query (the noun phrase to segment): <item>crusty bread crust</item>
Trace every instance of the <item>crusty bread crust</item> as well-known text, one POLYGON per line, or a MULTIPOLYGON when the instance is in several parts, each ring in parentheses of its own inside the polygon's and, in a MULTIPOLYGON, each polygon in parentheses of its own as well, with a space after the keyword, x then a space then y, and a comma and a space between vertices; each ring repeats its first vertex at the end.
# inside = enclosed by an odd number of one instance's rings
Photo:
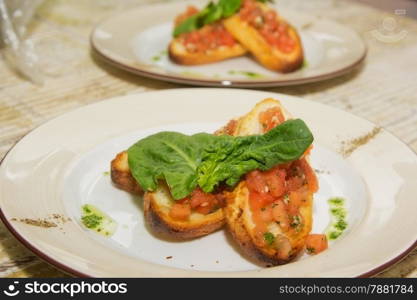
MULTIPOLYGON (((295 42, 295 49, 290 53, 284 53, 273 47, 266 41, 258 31, 249 24, 241 19, 239 15, 236 14, 222 21, 225 27, 233 37, 243 45, 262 65, 271 70, 286 73, 294 71, 298 69, 302 66, 304 58, 301 40, 295 28, 290 25, 280 17, 280 22, 285 22, 289 27, 289 35, 295 42)), ((266 10, 269 8, 259 3, 258 4, 262 9, 266 10)))
POLYGON ((128 163, 128 156, 126 150, 117 154, 115 158, 111 162, 111 178, 114 185, 121 189, 133 194, 140 195, 144 194, 142 189, 137 182, 133 177, 130 171, 128 163))
POLYGON ((168 48, 169 58, 178 64, 185 65, 198 65, 212 63, 224 60, 230 58, 237 57, 245 54, 246 50, 240 44, 236 44, 231 47, 226 46, 222 46, 216 49, 209 50, 203 53, 200 52, 192 53, 188 51, 181 41, 179 37, 171 41, 168 48))
MULTIPOLYGON (((278 233, 289 239, 292 249, 290 256, 286 259, 281 259, 278 251, 271 247, 261 247, 254 242, 254 234, 253 230, 255 226, 251 218, 251 211, 249 205, 249 191, 243 179, 228 198, 228 202, 225 208, 225 212, 227 227, 232 236, 241 248, 244 255, 249 259, 261 265, 266 266, 278 265, 287 263, 299 255, 304 248, 306 238, 310 232, 312 227, 312 212, 313 194, 309 195, 300 210, 300 214, 304 222, 301 230, 297 232, 293 230, 278 233)), ((258 118, 260 113, 278 105, 287 121, 292 116, 283 108, 279 101, 272 99, 266 99, 256 105, 252 111, 242 118, 234 132, 235 135, 244 135, 251 131, 254 134, 261 134, 263 129, 259 123, 258 118)))

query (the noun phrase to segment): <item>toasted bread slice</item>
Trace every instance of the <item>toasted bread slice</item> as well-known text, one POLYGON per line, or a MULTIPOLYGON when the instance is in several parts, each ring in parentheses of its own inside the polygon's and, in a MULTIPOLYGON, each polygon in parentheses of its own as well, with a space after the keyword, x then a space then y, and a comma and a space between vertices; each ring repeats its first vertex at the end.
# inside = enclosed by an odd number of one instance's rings
POLYGON ((158 188, 155 192, 149 192, 145 193, 144 202, 144 209, 145 219, 147 223, 154 232, 163 237, 172 238, 178 240, 182 240, 191 239, 206 235, 220 229, 225 223, 224 209, 220 208, 206 215, 195 212, 192 212, 190 216, 187 220, 181 220, 175 219, 170 216, 170 210, 174 202, 166 185, 160 184, 158 188))
POLYGON ((116 156, 111 162, 111 178, 113 182, 117 187, 130 193, 138 195, 142 195, 143 191, 137 182, 133 177, 130 171, 128 163, 128 155, 126 151, 123 151, 116 155, 116 156))
MULTIPOLYGON (((302 221, 302 226, 296 229, 284 230, 275 222, 271 222, 268 226, 268 230, 274 237, 274 245, 270 246, 260 241, 256 231, 252 210, 250 204, 250 193, 246 180, 242 180, 229 197, 225 210, 227 225, 228 229, 247 257, 253 261, 262 265, 267 266, 283 264, 288 262, 298 255, 304 248, 305 240, 310 232, 312 225, 312 209, 313 193, 306 192, 303 202, 299 209, 299 214, 302 221)), ((263 128, 258 119, 260 113, 275 108, 281 109, 285 119, 291 118, 288 112, 284 110, 279 102, 272 99, 266 99, 260 103, 246 116, 242 120, 234 133, 237 135, 250 133, 259 134, 263 133, 263 128)))
MULTIPOLYGON (((264 37, 260 34, 258 30, 247 22, 242 19, 238 13, 224 20, 223 23, 226 28, 232 35, 242 45, 264 66, 269 69, 283 73, 293 72, 302 66, 304 58, 301 40, 295 28, 289 24, 279 16, 277 20, 281 23, 285 23, 288 27, 288 36, 294 41, 295 45, 291 52, 287 53, 282 52, 276 47, 271 46, 264 37)), ((261 3, 257 2, 256 5, 265 12, 272 9, 261 3)))
MULTIPOLYGON (((189 44, 186 46, 184 36, 180 36, 171 41, 168 48, 169 57, 175 62, 179 64, 186 65, 198 65, 212 63, 235 57, 244 55, 247 51, 239 43, 235 42, 229 46, 224 45, 211 47, 205 50, 201 51, 196 49, 192 49, 193 44, 189 44)), ((197 30, 196 32, 199 33, 214 31, 214 26, 221 26, 224 30, 223 25, 219 24, 213 25, 207 25, 202 28, 197 30)), ((226 30, 224 34, 229 34, 226 30)), ((231 35, 229 39, 233 39, 231 35)))

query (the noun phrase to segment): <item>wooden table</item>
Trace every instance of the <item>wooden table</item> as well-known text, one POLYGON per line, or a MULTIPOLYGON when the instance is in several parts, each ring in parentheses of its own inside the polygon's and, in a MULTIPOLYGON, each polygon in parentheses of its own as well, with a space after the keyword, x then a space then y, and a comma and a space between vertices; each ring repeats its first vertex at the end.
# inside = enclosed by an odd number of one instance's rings
MULTIPOLYGON (((33 40, 40 55, 40 65, 47 74, 44 85, 37 86, 16 75, 4 62, 0 59, 0 158, 4 156, 7 150, 23 135, 40 124, 56 116, 81 106, 111 97, 150 90, 173 88, 182 86, 138 77, 112 67, 96 59, 90 50, 89 35, 94 25, 105 17, 126 9, 154 1, 128 0, 109 1, 103 0, 46 0, 39 9, 29 28, 29 36, 33 40)), ((323 0, 322 6, 302 6, 302 10, 332 18, 356 30, 366 42, 369 48, 368 58, 362 68, 342 77, 318 83, 295 87, 275 88, 269 90, 303 97, 343 109, 374 122, 395 134, 417 152, 417 21, 385 12, 350 1, 331 1, 323 0), (394 17, 396 27, 389 32, 390 37, 405 31, 405 36, 394 41, 382 38, 378 33, 384 33, 384 20, 393 20, 394 17)), ((49 277, 66 276, 64 273, 41 261, 18 243, 1 223, 0 228, 0 277, 49 277)), ((417 250, 402 261, 379 275, 383 277, 417 277, 417 250)), ((300 1, 282 0, 280 2, 289 6, 300 5, 300 1)))

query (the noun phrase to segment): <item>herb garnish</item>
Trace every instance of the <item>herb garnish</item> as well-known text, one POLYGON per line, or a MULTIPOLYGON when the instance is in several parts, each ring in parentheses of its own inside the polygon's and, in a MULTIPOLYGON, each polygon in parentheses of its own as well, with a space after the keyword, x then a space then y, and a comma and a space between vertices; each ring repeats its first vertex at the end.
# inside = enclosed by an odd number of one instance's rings
MULTIPOLYGON (((240 8, 243 0, 219 0, 217 3, 211 2, 204 8, 198 13, 186 19, 174 28, 173 36, 176 37, 184 33, 191 32, 204 26, 205 25, 213 23, 223 18, 229 17, 236 13, 240 8)), ((255 0, 264 3, 273 1, 270 0, 255 0)))
POLYGON ((331 221, 326 230, 326 235, 329 240, 334 240, 338 238, 343 232, 347 228, 348 224, 346 220, 347 214, 344 204, 345 200, 342 198, 335 197, 328 200, 328 203, 330 207, 329 210, 331 217, 331 221))
POLYGON ((270 246, 274 243, 275 239, 274 235, 270 232, 265 232, 263 236, 265 241, 266 241, 269 246, 270 246))
POLYGON ((111 218, 106 214, 100 210, 96 207, 90 204, 86 204, 82 206, 82 212, 81 221, 84 226, 89 229, 101 234, 105 236, 110 236, 116 231, 117 227, 117 223, 111 218))
POLYGON ((190 136, 175 132, 160 132, 139 141, 128 149, 128 163, 133 176, 144 190, 153 191, 157 189, 159 179, 166 182, 174 199, 181 199, 189 195, 198 186, 206 193, 212 192, 222 181, 229 186, 233 186, 240 181, 241 176, 255 169, 268 170, 276 165, 295 160, 302 156, 313 141, 312 134, 304 122, 299 119, 286 121, 265 134, 260 135, 233 137, 226 135, 217 136, 205 133, 201 133, 190 136))

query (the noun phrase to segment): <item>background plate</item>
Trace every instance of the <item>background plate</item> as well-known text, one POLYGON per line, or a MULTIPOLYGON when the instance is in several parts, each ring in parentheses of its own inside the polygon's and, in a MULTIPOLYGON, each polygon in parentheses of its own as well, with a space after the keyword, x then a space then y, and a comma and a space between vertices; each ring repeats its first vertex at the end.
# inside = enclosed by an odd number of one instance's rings
POLYGON ((91 40, 93 48, 99 56, 117 67, 151 78, 193 85, 249 87, 285 86, 318 81, 342 75, 359 65, 366 56, 366 48, 361 38, 353 30, 336 22, 319 17, 289 10, 278 6, 279 13, 298 29, 303 43, 305 54, 305 66, 300 70, 287 74, 281 74, 267 70, 248 56, 231 59, 221 62, 198 66, 184 66, 175 64, 169 60, 166 50, 171 38, 172 20, 190 4, 194 4, 200 7, 205 5, 207 1, 183 1, 183 2, 160 4, 145 6, 113 16, 99 24, 92 33, 91 40))

